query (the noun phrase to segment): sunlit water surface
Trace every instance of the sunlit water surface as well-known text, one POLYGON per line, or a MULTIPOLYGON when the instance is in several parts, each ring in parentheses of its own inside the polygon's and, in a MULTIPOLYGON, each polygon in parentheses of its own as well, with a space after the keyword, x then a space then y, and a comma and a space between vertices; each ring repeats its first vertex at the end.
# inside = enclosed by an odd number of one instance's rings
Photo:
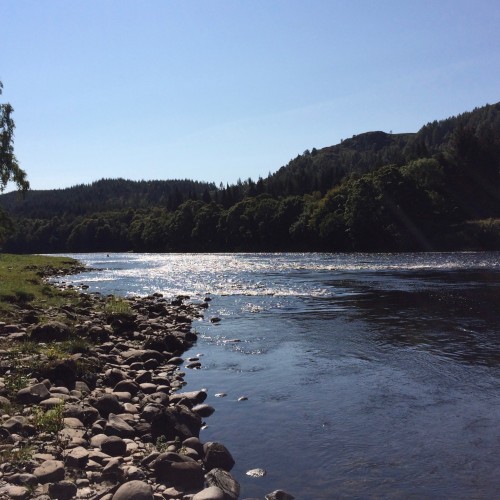
POLYGON ((87 283, 93 292, 144 295, 159 291, 169 298, 181 294, 197 299, 212 298, 204 320, 193 325, 200 335, 198 343, 185 357, 201 354, 202 370, 185 370, 189 389, 207 388, 208 400, 216 409, 201 437, 203 441, 219 440, 229 448, 237 463, 232 472, 242 485, 242 497, 257 497, 281 487, 299 499, 363 498, 498 498, 500 487, 500 339, 500 253, 438 253, 434 254, 107 254, 76 254, 71 256, 98 270, 64 279, 74 284, 87 283), (267 476, 252 479, 244 473, 253 468, 265 468, 267 476), (211 324, 210 317, 221 317, 220 324, 211 324), (228 393, 225 398, 215 397, 215 393, 228 393))

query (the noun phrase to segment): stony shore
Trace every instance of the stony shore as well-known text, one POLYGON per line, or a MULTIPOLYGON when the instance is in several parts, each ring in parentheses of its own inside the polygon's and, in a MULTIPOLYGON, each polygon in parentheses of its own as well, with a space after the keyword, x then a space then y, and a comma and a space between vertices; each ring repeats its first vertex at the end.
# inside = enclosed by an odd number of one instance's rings
MULTIPOLYGON (((199 438, 204 421, 215 409, 203 403, 208 394, 200 390, 185 391, 183 367, 196 368, 197 358, 182 359, 183 354, 198 340, 191 328, 193 320, 202 317, 210 299, 193 304, 183 296, 170 301, 158 294, 149 297, 120 299, 88 293, 82 289, 75 291, 79 299, 60 307, 37 307, 20 303, 6 321, 0 321, 0 498, 25 499, 58 499, 149 500, 153 499, 232 500, 239 498, 240 486, 230 472, 235 462, 224 444, 213 442, 202 443, 199 438)), ((293 498, 283 492, 277 491, 266 496, 269 500, 293 498)))

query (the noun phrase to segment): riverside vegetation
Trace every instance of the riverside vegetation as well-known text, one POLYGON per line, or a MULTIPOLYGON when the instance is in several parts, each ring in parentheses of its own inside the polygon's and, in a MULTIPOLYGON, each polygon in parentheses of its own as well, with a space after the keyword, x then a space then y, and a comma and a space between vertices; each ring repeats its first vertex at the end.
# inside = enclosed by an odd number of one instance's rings
POLYGON ((23 200, 16 192, 0 195, 0 236, 6 251, 29 253, 37 252, 50 253, 106 251, 168 252, 267 251, 367 251, 494 250, 500 248, 500 102, 423 126, 417 133, 399 134, 371 132, 354 136, 334 146, 306 151, 266 178, 252 179, 226 186, 190 181, 128 181, 121 179, 109 179, 61 190, 27 192, 23 200))
MULTIPOLYGON (((184 381, 181 367, 194 368, 201 366, 197 358, 183 359, 180 355, 196 342, 197 336, 191 329, 192 320, 202 316, 209 302, 190 303, 185 296, 168 301, 159 294, 142 298, 119 298, 86 293, 85 286, 77 287, 48 285, 45 281, 46 276, 60 276, 81 271, 81 266, 72 259, 35 256, 0 255, 0 498, 29 499, 67 499, 78 498, 116 500, 188 499, 197 500, 236 499, 239 495, 239 484, 230 473, 235 461, 223 444, 214 442, 202 443, 198 438, 205 419, 214 412, 214 408, 203 403, 208 394, 201 390, 183 392, 184 381)), ((280 490, 267 495, 271 499, 293 498, 280 490)))

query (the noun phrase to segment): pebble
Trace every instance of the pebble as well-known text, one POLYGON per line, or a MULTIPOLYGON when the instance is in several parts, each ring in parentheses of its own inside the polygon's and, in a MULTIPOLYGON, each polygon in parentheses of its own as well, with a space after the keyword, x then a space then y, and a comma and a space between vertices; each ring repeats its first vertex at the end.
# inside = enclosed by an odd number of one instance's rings
POLYGON ((262 477, 266 475, 266 471, 265 470, 260 468, 256 468, 256 469, 247 470, 246 475, 253 477, 262 477))

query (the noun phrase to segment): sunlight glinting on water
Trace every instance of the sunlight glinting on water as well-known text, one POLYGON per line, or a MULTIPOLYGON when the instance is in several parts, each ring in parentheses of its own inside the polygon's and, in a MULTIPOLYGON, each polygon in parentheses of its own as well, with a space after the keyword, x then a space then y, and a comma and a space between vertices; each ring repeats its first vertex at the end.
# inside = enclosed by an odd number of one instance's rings
MULTIPOLYGON (((112 293, 113 283, 120 293, 142 295, 159 292, 167 296, 184 295, 199 297, 209 294, 224 296, 228 295, 289 297, 293 296, 332 297, 337 290, 317 286, 319 281, 304 279, 288 279, 295 276, 299 278, 308 273, 325 273, 337 278, 342 273, 409 271, 433 269, 450 270, 461 269, 462 263, 456 254, 399 254, 396 260, 393 254, 190 254, 110 254, 108 258, 101 254, 76 254, 73 256, 103 270, 89 273, 78 278, 91 284, 98 283, 104 284, 101 288, 112 293), (124 282, 134 282, 134 289, 122 291, 118 285, 124 282), (135 263, 133 267, 124 265, 124 258, 135 263)), ((479 269, 492 265, 491 259, 475 254, 474 259, 475 267, 479 269)), ((77 283, 76 278, 67 278, 71 282, 77 283)))

